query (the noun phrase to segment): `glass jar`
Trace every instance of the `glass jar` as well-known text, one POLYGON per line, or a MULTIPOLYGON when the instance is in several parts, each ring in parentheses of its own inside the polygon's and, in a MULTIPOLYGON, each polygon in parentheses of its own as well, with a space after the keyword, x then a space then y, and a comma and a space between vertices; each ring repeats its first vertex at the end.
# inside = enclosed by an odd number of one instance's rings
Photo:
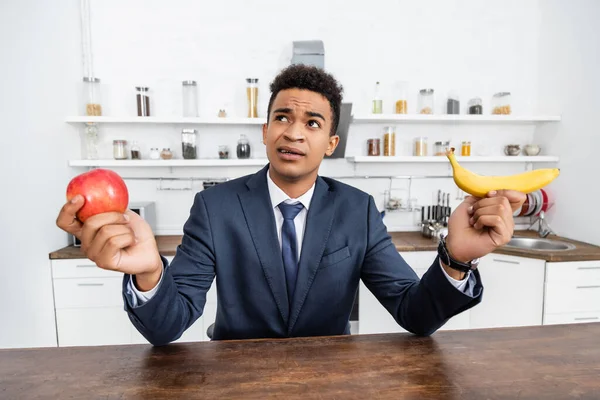
POLYGON ((380 156, 380 139, 377 138, 367 139, 368 151, 368 156, 380 156))
POLYGON ((158 148, 151 148, 150 151, 150 159, 155 160, 159 160, 160 158, 160 153, 158 148))
POLYGON ((446 154, 447 149, 449 149, 450 145, 450 141, 437 141, 436 143, 435 141, 434 151, 434 155, 437 156, 445 156, 446 154))
POLYGON ((141 153, 140 148, 137 142, 135 140, 132 144, 130 151, 131 153, 131 159, 134 160, 141 160, 141 153))
POLYGON ((380 82, 376 82, 373 100, 372 101, 372 113, 375 114, 382 114, 382 100, 380 92, 380 82))
POLYGON ((416 156, 427 156, 428 154, 428 141, 427 137, 419 137, 414 139, 414 151, 413 155, 416 156))
POLYGON ((184 159, 196 159, 197 153, 196 141, 197 137, 197 129, 182 129, 181 138, 182 136, 182 155, 184 159))
POLYGON ((396 145, 395 138, 395 126, 388 126, 384 128, 384 156, 395 156, 396 154, 395 149, 396 145))
POLYGON ((91 77, 83 77, 82 95, 84 108, 83 111, 84 115, 89 116, 102 116, 101 95, 101 87, 99 78, 91 77))
POLYGON ((478 97, 472 99, 468 101, 469 114, 472 115, 481 115, 483 110, 482 105, 482 99, 478 97))
POLYGON ((251 154, 251 150, 249 142, 246 136, 247 135, 242 134, 239 139, 238 142, 236 150, 236 154, 238 159, 249 159, 251 154))
POLYGON ((125 140, 113 140, 113 156, 115 160, 122 160, 127 159, 127 154, 126 147, 127 141, 125 140))
POLYGON ((247 78, 247 90, 248 112, 248 118, 258 118, 258 78, 247 78))
POLYGON ((419 92, 419 114, 434 114, 434 89, 421 89, 419 92))
POLYGON ((461 156, 471 156, 471 142, 469 141, 463 141, 461 147, 461 156))
POLYGON ((511 92, 500 92, 495 94, 494 95, 492 101, 492 108, 493 106, 492 114, 503 115, 507 115, 511 114, 511 92))
POLYGON ((136 87, 136 92, 137 114, 139 116, 150 116, 150 106, 149 87, 136 87))
POLYGON ((224 145, 220 145, 218 149, 219 160, 220 159, 228 159, 229 157, 229 150, 228 146, 224 145))
POLYGON ((160 154, 160 157, 164 160, 169 160, 173 158, 173 154, 170 149, 171 148, 163 148, 160 154))
POLYGON ((395 113, 398 114, 407 114, 407 83, 403 81, 396 83, 396 87, 395 94, 396 92, 395 113))
POLYGON ((460 102, 458 94, 454 91, 451 91, 448 96, 447 103, 447 114, 452 115, 456 115, 460 114, 460 102))
POLYGON ((98 152, 98 131, 97 127, 95 123, 86 123, 85 130, 86 155, 87 159, 94 160, 99 159, 98 152))
POLYGON ((197 82, 192 80, 182 81, 182 101, 183 117, 198 117, 198 103, 197 82))

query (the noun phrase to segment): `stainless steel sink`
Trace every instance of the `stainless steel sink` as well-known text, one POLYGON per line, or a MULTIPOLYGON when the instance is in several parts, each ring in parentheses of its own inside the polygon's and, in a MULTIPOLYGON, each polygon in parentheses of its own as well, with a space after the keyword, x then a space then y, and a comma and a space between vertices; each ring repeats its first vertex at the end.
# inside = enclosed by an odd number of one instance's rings
POLYGON ((550 239, 536 238, 514 237, 505 246, 507 247, 538 251, 565 251, 572 250, 576 248, 576 246, 570 243, 550 239))

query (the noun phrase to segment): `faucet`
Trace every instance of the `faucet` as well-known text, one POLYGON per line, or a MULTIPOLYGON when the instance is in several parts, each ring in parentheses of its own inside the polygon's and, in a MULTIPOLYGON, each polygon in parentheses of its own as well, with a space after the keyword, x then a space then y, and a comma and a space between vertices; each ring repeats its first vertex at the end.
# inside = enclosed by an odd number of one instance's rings
POLYGON ((535 221, 529 226, 528 230, 532 228, 536 223, 539 223, 538 227, 537 232, 540 237, 545 238, 551 234, 555 234, 547 222, 545 218, 545 214, 542 210, 539 215, 535 221))

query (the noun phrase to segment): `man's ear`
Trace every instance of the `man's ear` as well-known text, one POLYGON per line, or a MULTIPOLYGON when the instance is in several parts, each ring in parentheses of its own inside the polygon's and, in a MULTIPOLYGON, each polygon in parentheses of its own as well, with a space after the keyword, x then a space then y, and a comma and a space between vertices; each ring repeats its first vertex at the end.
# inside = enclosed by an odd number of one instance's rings
POLYGON ((267 132, 268 127, 268 123, 264 123, 262 127, 262 136, 263 144, 267 145, 266 144, 267 132))
POLYGON ((334 135, 329 137, 329 142, 327 150, 325 154, 328 156, 331 156, 334 152, 338 144, 340 139, 338 135, 334 135))

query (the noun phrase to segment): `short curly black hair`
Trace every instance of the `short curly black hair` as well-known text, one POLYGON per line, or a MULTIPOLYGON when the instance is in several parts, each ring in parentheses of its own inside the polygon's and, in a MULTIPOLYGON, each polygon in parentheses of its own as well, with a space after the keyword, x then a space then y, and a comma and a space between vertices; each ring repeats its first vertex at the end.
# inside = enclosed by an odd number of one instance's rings
POLYGON ((343 88, 332 75, 317 67, 300 64, 296 64, 283 69, 275 78, 270 85, 271 95, 269 102, 267 118, 270 117, 271 108, 275 98, 280 91, 288 89, 302 89, 307 90, 321 94, 329 101, 331 108, 333 120, 330 136, 335 135, 339 123, 342 98, 343 88))

